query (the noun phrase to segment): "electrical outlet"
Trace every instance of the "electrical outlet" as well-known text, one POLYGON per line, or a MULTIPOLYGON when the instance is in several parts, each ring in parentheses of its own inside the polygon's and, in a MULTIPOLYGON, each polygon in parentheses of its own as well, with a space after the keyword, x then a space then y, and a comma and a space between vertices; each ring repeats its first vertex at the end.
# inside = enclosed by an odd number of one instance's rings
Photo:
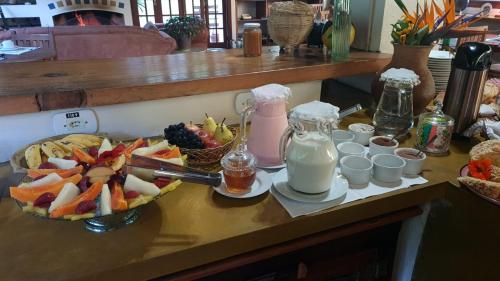
POLYGON ((86 133, 97 133, 97 118, 94 112, 88 109, 83 110, 79 110, 68 112, 58 113, 53 116, 53 127, 56 134, 86 133))
POLYGON ((238 115, 242 113, 245 108, 249 105, 248 101, 252 98, 252 96, 250 92, 243 92, 245 93, 240 93, 236 95, 235 100, 235 110, 238 115))

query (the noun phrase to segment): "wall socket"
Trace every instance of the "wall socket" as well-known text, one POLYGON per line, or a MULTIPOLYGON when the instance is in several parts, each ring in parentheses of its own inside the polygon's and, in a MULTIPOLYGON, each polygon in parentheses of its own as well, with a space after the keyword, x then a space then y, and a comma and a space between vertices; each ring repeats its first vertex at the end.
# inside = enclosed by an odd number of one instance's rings
POLYGON ((86 109, 81 110, 77 110, 68 112, 56 113, 53 117, 53 127, 56 134, 86 133, 96 133, 98 125, 96 116, 93 110, 86 109))
POLYGON ((235 100, 235 110, 238 115, 240 115, 243 111, 249 104, 248 101, 252 98, 252 94, 249 92, 243 92, 245 93, 240 93, 236 95, 235 100))

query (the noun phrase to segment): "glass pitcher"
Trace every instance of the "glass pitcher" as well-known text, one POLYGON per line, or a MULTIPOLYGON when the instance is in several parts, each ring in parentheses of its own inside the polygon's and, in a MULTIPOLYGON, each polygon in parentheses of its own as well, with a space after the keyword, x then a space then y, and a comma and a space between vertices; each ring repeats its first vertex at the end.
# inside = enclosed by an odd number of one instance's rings
POLYGON ((338 108, 330 104, 315 101, 310 103, 300 105, 294 108, 290 114, 289 125, 280 140, 280 157, 287 163, 288 185, 295 190, 300 192, 313 194, 327 191, 330 189, 338 159, 338 154, 332 139, 331 132, 337 127, 338 119, 338 108))
POLYGON ((384 89, 373 118, 373 122, 377 134, 390 137, 407 135, 408 131, 413 125, 413 87, 420 83, 419 78, 413 71, 404 68, 399 69, 391 68, 382 74, 380 80, 385 82, 384 89))

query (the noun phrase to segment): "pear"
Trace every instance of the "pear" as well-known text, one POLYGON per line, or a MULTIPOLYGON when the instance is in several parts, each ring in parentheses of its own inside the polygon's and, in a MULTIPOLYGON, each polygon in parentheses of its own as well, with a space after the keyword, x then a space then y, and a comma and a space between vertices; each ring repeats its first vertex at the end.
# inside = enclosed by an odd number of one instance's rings
POLYGON ((209 117, 207 113, 205 113, 206 117, 206 118, 203 123, 203 130, 204 130, 210 134, 210 135, 214 135, 217 127, 217 125, 215 121, 212 117, 209 117))
POLYGON ((219 141, 220 143, 225 144, 231 141, 234 137, 232 132, 227 127, 224 123, 225 119, 219 124, 218 123, 214 136, 215 140, 219 141))

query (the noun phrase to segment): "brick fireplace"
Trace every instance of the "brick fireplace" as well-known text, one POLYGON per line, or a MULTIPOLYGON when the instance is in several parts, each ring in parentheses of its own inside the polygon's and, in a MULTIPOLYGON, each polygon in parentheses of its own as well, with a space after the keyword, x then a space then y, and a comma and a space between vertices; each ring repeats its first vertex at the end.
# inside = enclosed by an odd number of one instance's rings
POLYGON ((132 18, 131 9, 129 0, 37 0, 36 4, 26 5, 1 5, 6 18, 40 18, 40 26, 48 27, 60 25, 133 25, 132 18))

